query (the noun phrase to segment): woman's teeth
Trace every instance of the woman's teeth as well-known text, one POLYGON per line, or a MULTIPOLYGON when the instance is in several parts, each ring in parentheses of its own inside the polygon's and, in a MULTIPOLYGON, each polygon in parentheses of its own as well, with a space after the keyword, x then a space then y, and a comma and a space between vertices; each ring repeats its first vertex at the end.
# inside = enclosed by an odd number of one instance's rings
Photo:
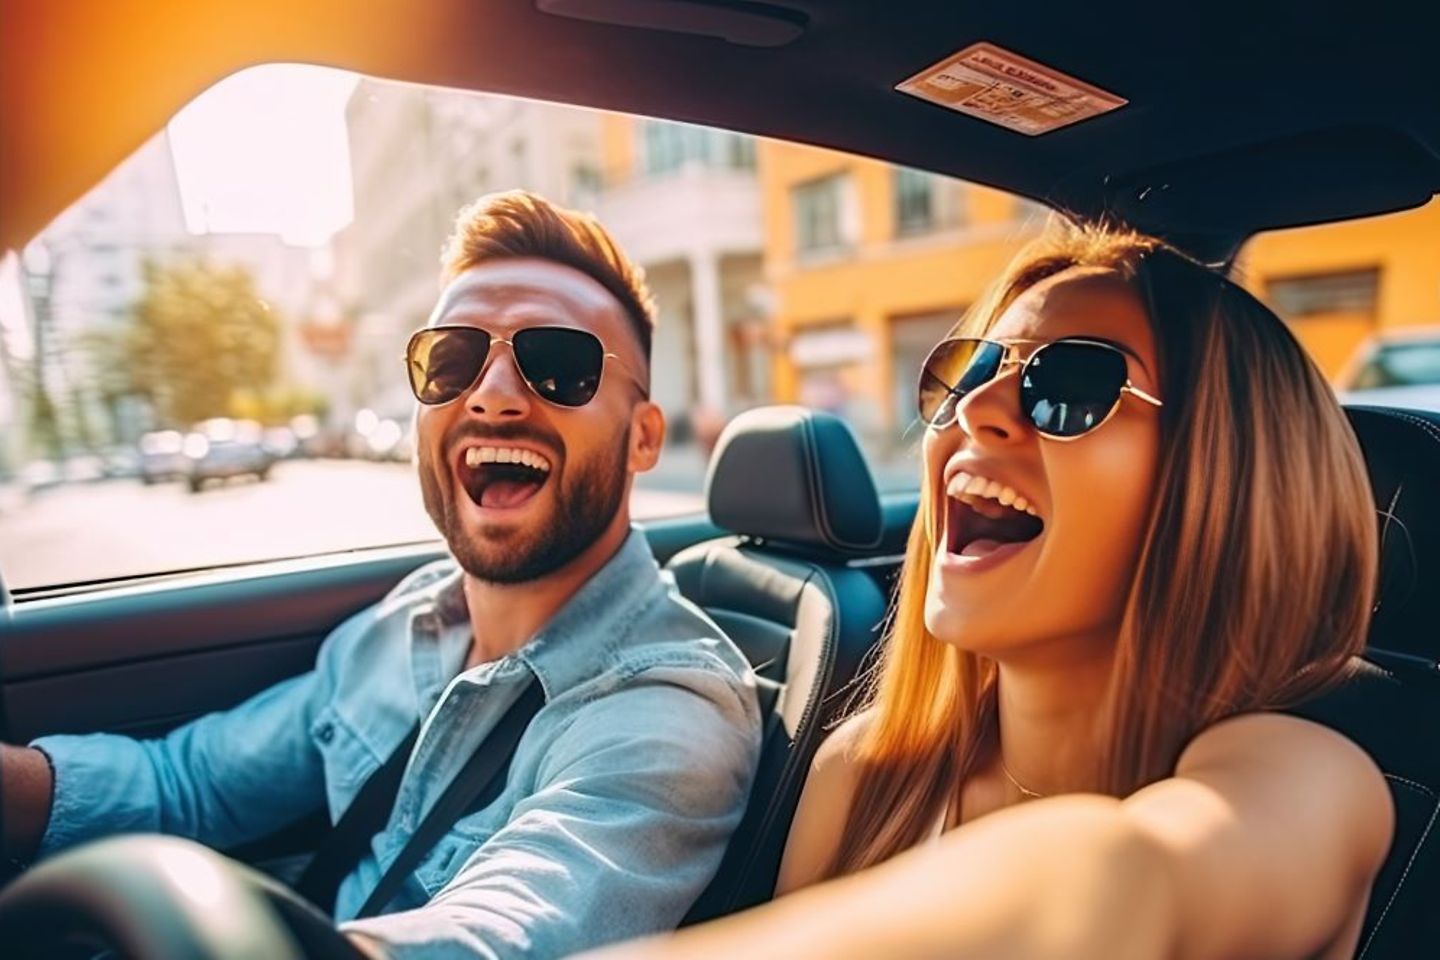
POLYGON ((1011 486, 992 480, 960 471, 952 478, 946 489, 948 496, 965 502, 973 508, 992 518, 1003 514, 1007 508, 1026 513, 1039 518, 1039 514, 1031 504, 1011 486))
POLYGON ((489 463, 514 463, 529 467, 535 470, 548 473, 551 468, 549 461, 543 456, 527 449, 489 446, 479 446, 466 448, 464 462, 467 467, 475 467, 489 463))

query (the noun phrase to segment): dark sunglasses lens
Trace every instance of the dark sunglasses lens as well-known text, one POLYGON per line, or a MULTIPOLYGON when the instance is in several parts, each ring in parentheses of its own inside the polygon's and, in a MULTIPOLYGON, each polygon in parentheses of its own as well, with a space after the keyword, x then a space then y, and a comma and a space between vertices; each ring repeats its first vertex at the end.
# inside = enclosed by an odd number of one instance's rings
POLYGON ((447 403, 457 398, 474 383, 486 360, 490 344, 490 334, 478 329, 430 329, 417 332, 410 340, 407 350, 407 369, 413 392, 419 402, 429 405, 447 403))
POLYGON ((1098 426, 1108 417, 1120 398, 1122 388, 1127 380, 1126 358, 1119 351, 1102 345, 1060 341, 1042 347, 1033 356, 1023 371, 1020 388, 1022 409, 1041 433, 1057 437, 1077 437, 1098 426))
POLYGON ((994 378, 1005 352, 1000 345, 979 339, 957 338, 943 341, 934 348, 923 366, 918 387, 917 407, 921 419, 928 424, 947 421, 954 406, 965 394, 994 378))
POLYGON ((588 403, 597 393, 604 361, 604 349, 598 338, 585 331, 560 328, 531 328, 518 332, 513 340, 516 359, 521 372, 532 387, 542 398, 562 406, 577 407, 588 403))

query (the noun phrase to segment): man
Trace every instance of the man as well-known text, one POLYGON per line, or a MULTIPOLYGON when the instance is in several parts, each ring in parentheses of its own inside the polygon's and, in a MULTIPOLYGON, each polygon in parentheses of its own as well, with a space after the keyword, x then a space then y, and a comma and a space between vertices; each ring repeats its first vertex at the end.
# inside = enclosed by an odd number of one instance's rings
POLYGON ((752 677, 741 653, 663 577, 627 511, 633 477, 656 465, 665 433, 664 415, 646 396, 653 308, 642 278, 596 221, 527 193, 490 195, 462 212, 444 258, 446 283, 427 327, 410 340, 406 365, 417 400, 417 463, 424 503, 455 558, 415 572, 380 603, 340 625, 322 645, 315 670, 150 742, 109 735, 44 737, 28 748, 3 748, 6 852, 24 858, 116 832, 167 832, 226 847, 270 833, 325 803, 336 820, 421 717, 425 718, 387 823, 339 888, 336 911, 342 930, 369 953, 396 957, 562 955, 593 945, 675 926, 714 872, 747 799, 761 735, 752 677), (424 858, 378 917, 353 919, 441 792, 531 683, 545 698, 518 745, 500 795, 484 809, 463 815, 424 858))

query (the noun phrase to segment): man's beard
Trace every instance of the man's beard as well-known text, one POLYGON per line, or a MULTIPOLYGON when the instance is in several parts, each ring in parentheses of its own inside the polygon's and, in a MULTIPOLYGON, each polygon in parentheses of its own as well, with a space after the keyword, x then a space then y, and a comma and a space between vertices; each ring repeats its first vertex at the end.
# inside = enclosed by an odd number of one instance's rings
MULTIPOLYGON (((476 579, 497 584, 518 584, 538 579, 565 566, 598 540, 612 522, 621 506, 628 480, 625 454, 629 447, 628 423, 620 442, 582 465, 566 460, 562 477, 553 477, 555 510, 532 529, 506 528, 504 540, 498 539, 500 527, 486 529, 488 548, 469 537, 460 520, 457 502, 442 495, 438 466, 427 453, 419 456, 419 473, 425 507, 461 568, 476 579)), ((451 484, 456 498, 470 496, 457 484, 451 484)))

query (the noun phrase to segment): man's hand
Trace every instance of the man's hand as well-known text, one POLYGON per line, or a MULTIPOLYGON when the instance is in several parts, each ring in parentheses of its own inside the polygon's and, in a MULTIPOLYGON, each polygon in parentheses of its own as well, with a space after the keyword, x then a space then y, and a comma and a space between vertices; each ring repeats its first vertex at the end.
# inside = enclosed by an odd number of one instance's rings
POLYGON ((389 956, 377 940, 361 933, 345 933, 345 937, 358 952, 362 956, 368 960, 389 960, 389 956))
POLYGON ((35 856, 49 821, 52 798, 53 776, 49 762, 38 749, 0 744, 0 858, 8 865, 12 863, 26 864, 35 856))

